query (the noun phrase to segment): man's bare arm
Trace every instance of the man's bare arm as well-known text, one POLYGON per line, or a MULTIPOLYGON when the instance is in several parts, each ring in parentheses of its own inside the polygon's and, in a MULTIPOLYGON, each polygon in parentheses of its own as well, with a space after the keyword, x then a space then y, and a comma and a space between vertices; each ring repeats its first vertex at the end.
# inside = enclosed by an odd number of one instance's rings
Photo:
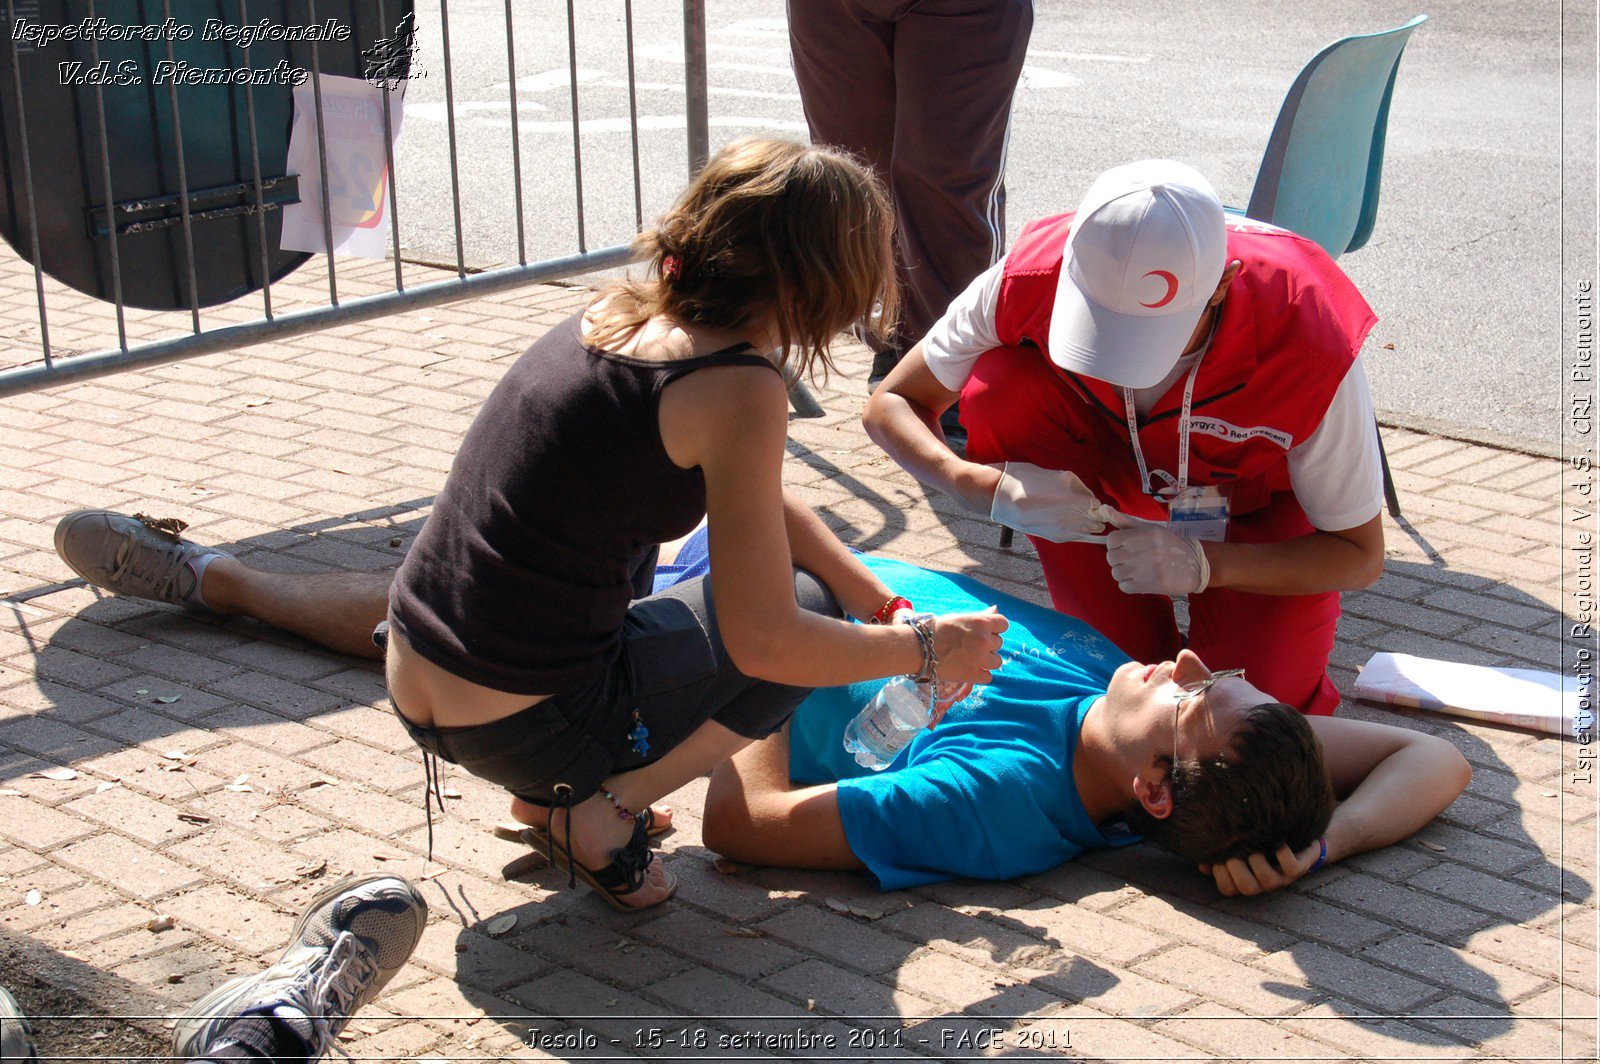
POLYGON ((795 788, 789 776, 788 726, 784 730, 745 749, 713 771, 706 797, 702 832, 705 846, 731 859, 752 864, 809 869, 858 870, 865 867, 848 846, 838 805, 836 786, 829 784, 795 788))
POLYGON ((959 399, 959 392, 950 391, 933 374, 925 361, 922 341, 910 349, 869 400, 862 419, 868 435, 903 468, 921 482, 951 495, 973 511, 988 516, 1000 475, 999 469, 966 461, 955 454, 947 444, 938 423, 939 416, 959 399))
MULTIPOLYGON (((1308 720, 1323 747, 1324 759, 1336 794, 1343 800, 1334 813, 1326 833, 1328 863, 1399 842, 1424 827, 1461 794, 1472 778, 1472 769, 1452 743, 1429 734, 1367 722, 1314 716, 1308 720)), ((1201 869, 1212 874, 1223 895, 1252 895, 1284 887, 1309 871, 1319 856, 1320 846, 1315 842, 1297 855, 1284 846, 1274 855, 1256 854, 1201 869)))

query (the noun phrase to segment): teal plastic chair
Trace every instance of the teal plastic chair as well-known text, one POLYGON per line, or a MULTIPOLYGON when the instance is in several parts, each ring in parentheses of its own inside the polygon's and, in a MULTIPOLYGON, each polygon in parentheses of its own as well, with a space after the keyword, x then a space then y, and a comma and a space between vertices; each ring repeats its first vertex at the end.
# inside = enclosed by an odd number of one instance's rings
MULTIPOLYGON (((1389 109, 1400 59, 1410 35, 1428 16, 1419 15, 1398 28, 1377 33, 1347 37, 1324 48, 1303 69, 1288 92, 1271 135, 1244 215, 1285 228, 1315 241, 1334 259, 1365 246, 1373 230, 1377 212, 1389 109)), ((1400 506, 1380 437, 1386 499, 1390 515, 1400 517, 1400 506)))

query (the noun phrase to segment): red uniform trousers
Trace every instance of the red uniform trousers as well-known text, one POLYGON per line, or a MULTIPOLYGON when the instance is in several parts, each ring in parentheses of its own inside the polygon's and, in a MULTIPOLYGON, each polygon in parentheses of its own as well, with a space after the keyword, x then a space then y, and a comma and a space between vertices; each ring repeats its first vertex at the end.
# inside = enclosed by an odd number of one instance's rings
MULTIPOLYGON (((1148 663, 1171 660, 1185 644, 1213 669, 1244 668, 1252 684, 1308 714, 1331 715, 1340 698, 1326 671, 1340 612, 1339 593, 1273 597, 1217 587, 1189 597, 1190 626, 1186 643, 1178 632, 1171 600, 1162 595, 1125 595, 1110 572, 1104 544, 1054 543, 1030 536, 1040 557, 1054 608, 1090 624, 1135 660, 1148 663)), ((999 348, 982 355, 961 396, 962 421, 969 434, 967 457, 976 462, 1022 461, 1076 473, 1102 501, 1134 516, 1163 517, 1166 510, 1143 493, 1127 435, 1104 413, 1090 408, 1035 348, 999 348)), ((1265 506, 1229 519, 1228 543, 1276 543, 1315 531, 1291 491, 1273 492, 1265 506)))

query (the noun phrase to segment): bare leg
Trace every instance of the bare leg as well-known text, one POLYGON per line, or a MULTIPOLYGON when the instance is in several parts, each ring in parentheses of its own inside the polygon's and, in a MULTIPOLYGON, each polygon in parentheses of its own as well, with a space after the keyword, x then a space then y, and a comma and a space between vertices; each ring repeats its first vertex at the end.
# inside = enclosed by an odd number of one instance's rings
POLYGON ((220 614, 248 616, 303 637, 337 652, 370 659, 381 659, 384 653, 372 643, 372 631, 386 616, 392 572, 335 572, 308 574, 282 574, 253 569, 232 558, 218 558, 205 568, 200 594, 209 608, 220 614))
MULTIPOLYGON (((640 810, 724 762, 752 741, 710 720, 661 759, 647 766, 608 778, 603 784, 628 810, 640 810)), ((598 794, 570 809, 572 851, 579 864, 594 870, 605 866, 630 838, 633 824, 621 817, 608 799, 598 794)), ((662 900, 671 887, 659 860, 653 862, 646 883, 637 891, 625 896, 627 904, 644 907, 662 900)), ((511 811, 514 818, 557 833, 566 831, 561 810, 551 813, 514 798, 511 811)))

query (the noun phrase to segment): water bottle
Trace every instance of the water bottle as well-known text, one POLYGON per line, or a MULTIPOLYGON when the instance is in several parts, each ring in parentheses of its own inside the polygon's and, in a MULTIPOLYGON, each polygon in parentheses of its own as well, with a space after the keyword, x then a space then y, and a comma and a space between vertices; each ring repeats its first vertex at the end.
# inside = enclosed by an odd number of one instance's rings
POLYGON ((917 682, 908 676, 901 676, 886 683, 845 728, 843 741, 845 749, 853 754, 858 764, 875 771, 884 769, 908 742, 931 722, 934 690, 931 684, 917 682))

